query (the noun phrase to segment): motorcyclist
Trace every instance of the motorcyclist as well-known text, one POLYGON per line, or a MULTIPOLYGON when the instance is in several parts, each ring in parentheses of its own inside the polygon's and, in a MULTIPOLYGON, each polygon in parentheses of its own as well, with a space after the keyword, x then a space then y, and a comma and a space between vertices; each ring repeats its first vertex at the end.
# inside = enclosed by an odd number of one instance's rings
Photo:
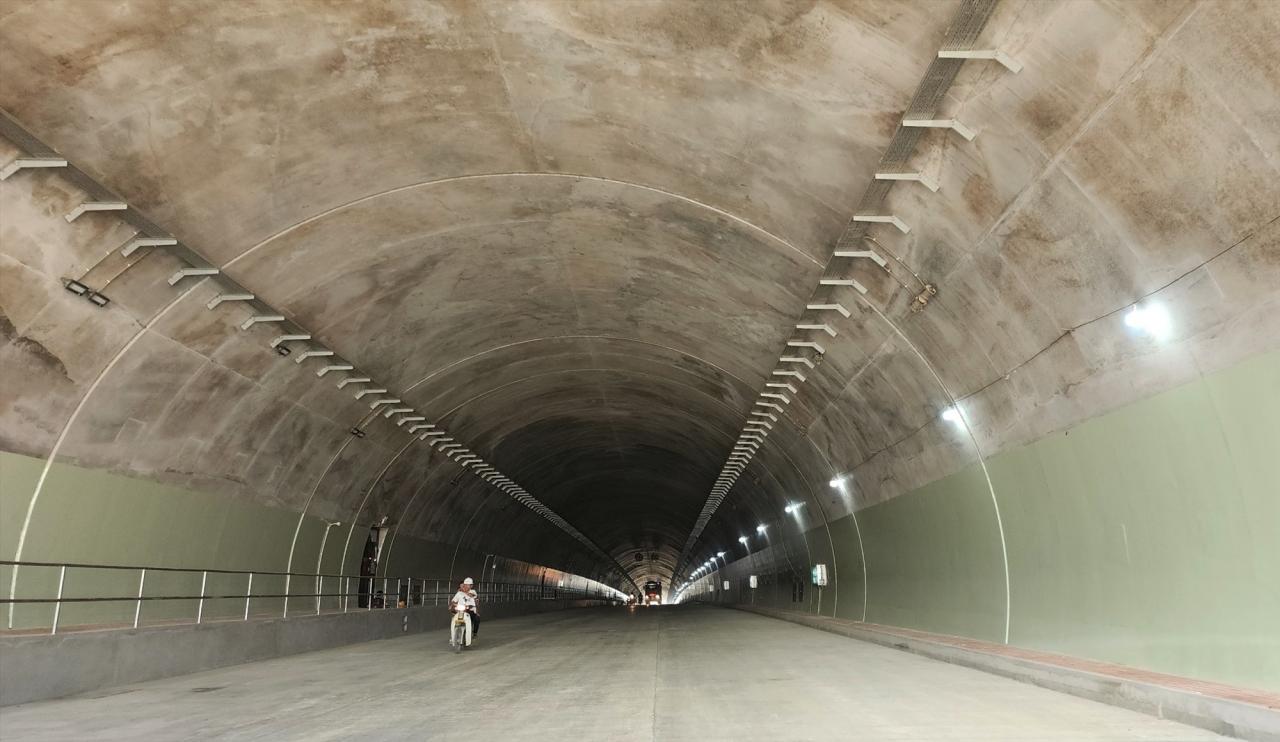
POLYGON ((464 611, 470 614, 471 628, 471 635, 473 639, 478 635, 479 620, 478 615, 478 594, 474 587, 474 580, 468 576, 460 583, 459 588, 451 600, 451 611, 460 612, 464 611))

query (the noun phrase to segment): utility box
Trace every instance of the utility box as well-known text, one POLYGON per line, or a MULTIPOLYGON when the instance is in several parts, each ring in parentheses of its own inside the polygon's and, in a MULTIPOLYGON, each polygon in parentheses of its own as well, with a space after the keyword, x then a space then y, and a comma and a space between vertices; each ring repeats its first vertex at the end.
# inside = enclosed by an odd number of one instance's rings
POLYGON ((758 579, 756 575, 751 575, 749 578, 749 587, 753 589, 758 588, 758 579))
POLYGON ((828 585, 828 569, 826 564, 815 564, 811 570, 813 584, 817 586, 824 586, 828 585))

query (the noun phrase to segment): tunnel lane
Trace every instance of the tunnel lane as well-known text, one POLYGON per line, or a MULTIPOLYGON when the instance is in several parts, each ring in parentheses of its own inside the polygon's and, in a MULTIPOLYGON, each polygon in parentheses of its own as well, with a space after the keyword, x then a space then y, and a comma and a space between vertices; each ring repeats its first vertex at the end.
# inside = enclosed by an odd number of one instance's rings
POLYGON ((708 607, 690 606, 641 609, 588 609, 487 623, 474 648, 458 656, 450 652, 442 625, 440 632, 369 643, 118 688, 77 698, 12 707, 0 711, 0 740, 264 739, 333 740, 373 736, 382 739, 558 740, 1020 740, 1159 740, 1165 742, 1222 739, 1210 733, 971 670, 746 613, 708 607))

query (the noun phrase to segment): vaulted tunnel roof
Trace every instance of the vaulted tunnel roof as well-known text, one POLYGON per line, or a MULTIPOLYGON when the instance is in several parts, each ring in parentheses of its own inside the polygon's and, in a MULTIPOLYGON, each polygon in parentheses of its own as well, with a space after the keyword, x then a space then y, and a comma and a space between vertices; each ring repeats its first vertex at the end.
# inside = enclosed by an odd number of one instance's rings
MULTIPOLYGON (((670 577, 722 465, 799 322, 830 322, 838 337, 817 334, 823 353, 700 542, 715 550, 796 499, 821 506, 809 526, 928 482, 975 458, 1097 413, 1137 390, 1112 374, 1143 359, 1111 342, 1116 323, 1091 324, 1159 289, 1275 219, 1277 171, 1259 155, 1258 107, 1237 99, 1231 121, 1206 101, 1205 60, 1227 52, 1207 44, 1157 44, 1184 23, 1221 38, 1262 33, 1222 13, 1170 4, 1091 4, 1030 10, 1000 5, 980 37, 1016 55, 1025 67, 1017 76, 988 61, 964 65, 943 107, 980 132, 972 143, 946 130, 925 133, 912 160, 942 188, 900 182, 884 203, 911 231, 878 224, 866 246, 894 259, 884 270, 866 260, 840 269, 867 287, 815 293, 835 246, 961 5, 957 0, 883 3, 473 2, 438 3, 134 3, 24 4, 0 14, 0 105, 66 157, 526 488, 629 570, 633 578, 670 577), (1218 194, 1144 187, 1171 167, 1213 173, 1218 194), (937 422, 941 410, 972 395, 973 439, 937 422), (813 295, 842 303, 851 317, 805 311, 813 295), (925 312, 910 311, 922 279, 939 287, 925 312), (852 471, 857 494, 831 492, 827 479, 852 471), (1133 72, 1155 54, 1173 55, 1135 81, 1133 72), (1155 103, 1180 105, 1177 116, 1152 120, 1155 103)), ((173 259, 157 249, 118 277, 109 293, 132 319, 87 317, 76 332, 82 358, 40 389, 58 411, 72 408, 116 347, 109 340, 150 326, 117 364, 68 434, 62 455, 94 465, 153 473, 237 497, 351 517, 368 490, 368 514, 396 511, 423 489, 413 528, 563 560, 584 558, 578 544, 514 517, 519 507, 481 480, 430 464, 430 453, 378 428, 357 447, 345 433, 366 412, 326 379, 310 379, 261 350, 262 337, 235 331, 244 314, 206 311, 215 286, 197 287, 171 307, 173 259), (464 504, 481 497, 505 504, 470 523, 464 504)), ((81 248, 62 266, 18 254, 28 271, 55 278, 91 265, 130 233, 105 223, 93 233, 32 234, 11 218, 8 236, 62 239, 81 248)), ((77 324, 46 283, 22 285, 4 310, 21 329, 42 311, 77 324)), ((12 447, 45 455, 59 432, 52 413, 12 447)), ((25 186, 38 198, 76 202, 76 190, 46 178, 25 186)), ((1192 288, 1167 303, 1201 306, 1192 288)), ((1228 322, 1238 310, 1227 301, 1213 319, 1228 322)))

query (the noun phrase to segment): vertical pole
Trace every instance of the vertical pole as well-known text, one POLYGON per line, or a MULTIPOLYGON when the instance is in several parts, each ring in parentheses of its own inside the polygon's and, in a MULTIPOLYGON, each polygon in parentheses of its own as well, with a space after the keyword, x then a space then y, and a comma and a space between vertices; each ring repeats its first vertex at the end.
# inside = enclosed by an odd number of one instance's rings
POLYGON ((349 586, 350 576, 343 576, 343 594, 342 598, 343 606, 343 613, 347 612, 349 600, 349 586))
POLYGON ((315 609, 316 615, 319 615, 321 610, 321 597, 323 590, 323 575, 318 575, 317 579, 316 588, 315 609))
POLYGON ((198 603, 196 622, 198 624, 202 623, 203 604, 204 606, 207 578, 207 570, 202 572, 202 578, 200 590, 200 595, 198 603))
MULTIPOLYGON (((401 578, 397 578, 397 588, 395 600, 396 606, 398 609, 399 605, 399 596, 401 584, 401 578)), ((406 599, 406 604, 408 601, 406 599)))
POLYGON ((384 610, 388 608, 388 597, 389 578, 384 576, 383 585, 383 608, 384 610))
POLYGON ((66 566, 64 565, 60 567, 58 588, 57 593, 57 600, 55 603, 55 608, 51 628, 51 634, 56 634, 60 618, 60 612, 65 580, 66 566))
POLYGON ((254 575, 251 571, 248 575, 246 594, 244 609, 244 620, 247 621, 250 613, 250 603, 252 591, 253 579, 254 575))
POLYGON ((138 586, 137 599, 135 607, 135 614, 132 628, 137 629, 140 624, 140 614, 142 603, 142 599, 144 591, 146 572, 146 568, 141 568, 138 586))
POLYGON ((440 581, 436 579, 433 594, 433 606, 438 606, 438 603, 440 595, 440 581))

